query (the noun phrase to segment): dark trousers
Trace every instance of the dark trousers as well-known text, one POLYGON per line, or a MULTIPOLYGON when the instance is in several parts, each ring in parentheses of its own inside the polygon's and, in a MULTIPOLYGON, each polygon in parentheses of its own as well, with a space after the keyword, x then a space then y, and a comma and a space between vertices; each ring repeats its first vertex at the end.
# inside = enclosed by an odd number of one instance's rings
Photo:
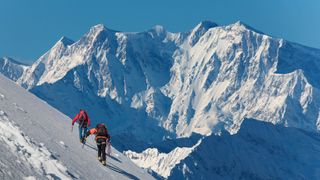
POLYGON ((105 141, 98 143, 97 141, 98 153, 98 157, 101 157, 102 161, 106 161, 106 141, 105 141))

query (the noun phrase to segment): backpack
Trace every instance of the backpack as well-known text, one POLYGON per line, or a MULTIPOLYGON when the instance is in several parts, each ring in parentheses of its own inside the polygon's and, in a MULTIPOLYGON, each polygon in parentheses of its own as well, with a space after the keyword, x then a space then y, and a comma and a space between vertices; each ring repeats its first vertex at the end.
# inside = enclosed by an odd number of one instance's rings
POLYGON ((77 119, 79 119, 79 123, 81 127, 87 127, 88 120, 87 119, 87 115, 85 111, 84 110, 80 110, 79 114, 79 118, 77 119))
POLYGON ((108 137, 108 132, 106 126, 103 124, 98 124, 96 128, 97 130, 97 136, 103 136, 108 137))

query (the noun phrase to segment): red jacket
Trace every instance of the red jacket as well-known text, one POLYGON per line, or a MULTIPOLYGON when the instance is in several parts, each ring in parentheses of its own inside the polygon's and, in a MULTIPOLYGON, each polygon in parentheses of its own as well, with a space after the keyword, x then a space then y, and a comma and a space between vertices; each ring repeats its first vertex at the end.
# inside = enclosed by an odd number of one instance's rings
POLYGON ((74 125, 75 122, 79 120, 80 123, 81 119, 81 118, 85 118, 83 119, 85 123, 86 122, 89 127, 90 125, 90 119, 86 111, 84 110, 80 110, 80 112, 74 117, 72 121, 72 125, 74 125))

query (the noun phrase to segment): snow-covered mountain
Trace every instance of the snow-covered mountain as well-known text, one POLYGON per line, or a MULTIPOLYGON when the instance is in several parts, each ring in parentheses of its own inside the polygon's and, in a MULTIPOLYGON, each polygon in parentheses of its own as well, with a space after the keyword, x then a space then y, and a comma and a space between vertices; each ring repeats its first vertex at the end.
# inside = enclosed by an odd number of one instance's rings
POLYGON ((1 75, 0 76, 0 152, 1 156, 0 163, 0 179, 155 179, 145 171, 133 164, 130 160, 113 148, 111 154, 107 159, 107 167, 101 165, 96 158, 97 154, 95 145, 92 139, 89 139, 88 145, 83 147, 79 142, 78 135, 76 130, 72 132, 69 123, 72 120, 33 95, 1 75))
POLYGON ((156 148, 149 148, 142 152, 143 153, 138 153, 128 150, 130 151, 125 151, 124 154, 140 167, 153 170, 153 171, 158 173, 160 175, 165 178, 169 177, 173 168, 192 153, 197 146, 200 145, 201 141, 200 139, 199 142, 195 145, 191 147, 176 147, 175 149, 168 153, 158 152, 160 151, 156 148))
POLYGON ((169 179, 284 179, 319 179, 320 175, 320 137, 319 133, 310 132, 303 130, 291 127, 286 128, 281 125, 273 125, 269 123, 252 120, 245 120, 237 134, 231 135, 225 131, 221 136, 211 135, 203 139, 201 144, 195 148, 189 156, 173 168, 169 179))
POLYGON ((193 132, 208 135, 224 127, 233 133, 238 130, 244 117, 269 121, 310 130, 317 130, 319 102, 318 96, 319 82, 317 77, 320 67, 319 59, 320 50, 309 48, 280 39, 273 38, 257 31, 240 22, 226 26, 218 26, 214 23, 205 21, 201 23, 188 33, 168 33, 162 26, 157 26, 148 31, 140 33, 130 33, 113 31, 101 25, 95 26, 76 43, 64 37, 57 42, 52 49, 38 59, 17 81, 20 84, 70 116, 81 107, 91 106, 93 119, 109 118, 111 123, 116 121, 112 126, 124 126, 124 121, 128 121, 131 127, 137 128, 134 124, 139 125, 149 123, 148 127, 158 126, 163 128, 164 134, 179 137, 189 136, 193 132), (135 114, 139 114, 139 118, 131 119, 135 114), (93 111, 99 108, 99 112, 93 111))
MULTIPOLYGON (((318 133, 320 126, 320 79, 320 50, 307 47, 281 39, 271 37, 240 22, 224 26, 219 26, 212 22, 204 21, 188 32, 180 33, 169 32, 159 25, 147 31, 135 33, 110 30, 102 25, 96 25, 76 42, 63 37, 46 53, 22 73, 15 81, 57 109, 71 117, 81 108, 86 108, 94 122, 106 122, 114 136, 114 145, 121 150, 132 150, 127 155, 133 155, 135 151, 143 155, 135 154, 138 159, 147 159, 146 154, 157 155, 158 160, 169 161, 167 165, 176 165, 203 143, 199 141, 203 136, 212 136, 227 131, 234 135, 239 130, 244 119, 249 118, 318 133), (199 138, 186 146, 175 144, 182 138, 191 138, 194 133, 200 134, 199 138), (176 146, 163 147, 163 142, 171 139, 176 146), (179 159, 168 160, 176 152, 180 152, 179 159), (155 147, 159 149, 149 149, 155 147)), ((146 164, 152 169, 159 169, 157 164, 146 164)), ((158 173, 165 172, 168 176, 168 170, 161 169, 158 173)))
POLYGON ((170 179, 269 179, 319 179, 320 175, 320 136, 318 133, 310 132, 296 128, 282 126, 250 119, 245 119, 240 129, 237 134, 231 135, 225 131, 219 136, 211 135, 203 138, 193 147, 176 148, 172 151, 168 153, 159 153, 157 149, 148 149, 141 153, 137 153, 129 151, 125 152, 126 155, 141 167, 150 168, 164 177, 170 179))
POLYGON ((3 57, 5 58, 0 58, 0 73, 15 81, 19 79, 24 73, 28 66, 24 64, 22 64, 12 59, 13 58, 3 57))

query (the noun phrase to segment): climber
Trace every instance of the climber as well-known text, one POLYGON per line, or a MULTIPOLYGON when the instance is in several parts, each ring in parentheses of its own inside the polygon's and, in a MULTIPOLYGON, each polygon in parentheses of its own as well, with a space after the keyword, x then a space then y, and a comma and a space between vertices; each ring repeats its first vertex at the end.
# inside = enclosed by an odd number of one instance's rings
POLYGON ((109 145, 110 147, 110 136, 106 127, 104 124, 98 124, 96 127, 91 129, 87 132, 85 137, 87 138, 89 135, 94 134, 96 135, 95 139, 98 149, 98 160, 104 165, 106 165, 106 146, 109 145))
POLYGON ((73 118, 72 123, 72 130, 74 125, 74 124, 77 120, 79 125, 78 128, 79 126, 79 135, 80 141, 81 143, 85 143, 85 135, 87 131, 87 128, 90 127, 90 119, 86 111, 81 109, 80 109, 79 113, 73 118))

